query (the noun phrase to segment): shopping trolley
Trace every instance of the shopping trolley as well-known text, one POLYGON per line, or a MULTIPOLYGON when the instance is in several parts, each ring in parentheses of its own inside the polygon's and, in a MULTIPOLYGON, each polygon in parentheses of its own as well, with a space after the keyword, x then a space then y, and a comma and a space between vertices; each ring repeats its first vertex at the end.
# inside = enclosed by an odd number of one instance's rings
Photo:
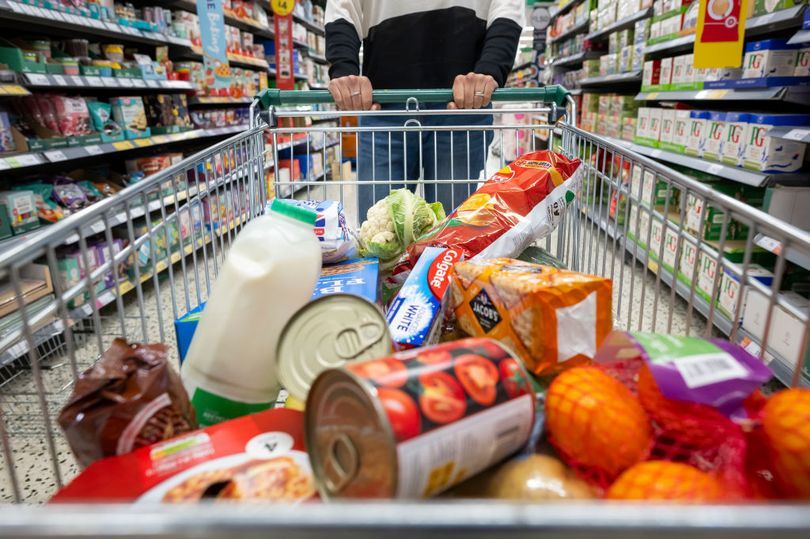
POLYGON ((616 327, 681 334, 724 335, 769 361, 779 379, 791 385, 805 385, 808 319, 781 291, 788 263, 810 255, 810 236, 630 150, 621 143, 577 129, 575 103, 562 88, 497 90, 492 111, 440 111, 425 104, 451 101, 450 91, 375 91, 375 102, 402 104, 395 110, 358 112, 360 127, 330 125, 336 113, 312 108, 330 100, 327 92, 267 92, 253 104, 250 128, 58 223, 0 253, 0 276, 15 290, 20 323, 0 335, 0 444, 2 451, 0 498, 19 504, 0 506, 0 535, 15 537, 64 536, 180 537, 261 536, 310 537, 339 533, 343 536, 442 537, 454 532, 472 536, 603 535, 610 532, 624 537, 759 534, 805 537, 810 527, 810 510, 792 505, 696 506, 579 504, 459 503, 436 499, 423 503, 306 504, 297 506, 38 506, 78 471, 55 420, 76 379, 118 335, 132 341, 165 342, 173 356, 177 353, 172 321, 205 302, 230 245, 246 222, 263 213, 267 199, 273 196, 342 201, 350 224, 359 226, 358 193, 372 186, 376 197, 402 185, 424 194, 441 183, 471 190, 484 175, 525 152, 549 146, 583 162, 576 197, 554 234, 536 242, 572 269, 608 276, 614 281, 614 314, 616 327), (369 156, 363 133, 384 141, 417 136, 415 174, 400 174, 361 162, 369 156), (52 301, 33 305, 23 295, 23 278, 30 263, 45 264, 54 276, 52 301), (447 155, 426 151, 423 144, 447 135, 468 163, 445 178, 424 173, 447 155), (768 287, 753 277, 750 270, 766 251, 759 244, 774 250, 775 277, 768 287), (492 115, 493 125, 452 121, 439 126, 426 119, 436 116, 492 115), (344 165, 344 149, 353 139, 358 151, 356 170, 372 170, 371 175, 357 175, 344 165), (472 160, 467 140, 487 133, 486 159, 472 160), (81 269, 79 279, 59 277, 67 248, 81 269), (736 272, 736 302, 720 301, 728 272, 736 272), (395 115, 399 125, 367 127, 362 119, 395 115), (755 324, 745 323, 747 305, 757 301, 764 307, 755 324), (788 324, 799 329, 786 349, 784 330, 788 324), (725 257, 733 243, 738 262, 730 264, 725 257), (707 240, 710 230, 719 227, 719 241, 707 240))

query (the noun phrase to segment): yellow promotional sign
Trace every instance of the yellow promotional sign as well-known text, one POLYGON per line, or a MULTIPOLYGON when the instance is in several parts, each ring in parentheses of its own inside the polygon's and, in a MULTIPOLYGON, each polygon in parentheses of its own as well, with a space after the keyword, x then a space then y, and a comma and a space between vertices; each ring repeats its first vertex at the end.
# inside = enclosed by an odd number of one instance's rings
POLYGON ((291 14, 294 8, 295 4, 295 0, 271 0, 271 7, 274 14, 281 16, 285 16, 291 14))
POLYGON ((740 67, 742 60, 744 33, 750 0, 700 0, 699 15, 694 48, 694 67, 700 69, 711 68, 740 67))

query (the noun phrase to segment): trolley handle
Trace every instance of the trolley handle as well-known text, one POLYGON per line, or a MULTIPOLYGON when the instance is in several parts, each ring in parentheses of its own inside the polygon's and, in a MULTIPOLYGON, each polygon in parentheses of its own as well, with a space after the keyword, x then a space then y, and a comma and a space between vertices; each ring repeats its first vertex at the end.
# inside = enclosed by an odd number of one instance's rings
MULTIPOLYGON (((256 97, 262 109, 267 109, 272 106, 326 104, 335 102, 328 90, 310 90, 306 91, 290 90, 266 89, 256 97)), ((560 85, 551 85, 540 88, 510 88, 496 89, 492 96, 492 101, 507 102, 512 101, 554 103, 559 106, 564 106, 569 92, 560 85)), ((383 104, 406 103, 408 99, 414 98, 423 103, 448 103, 453 100, 452 89, 387 89, 373 91, 373 102, 383 104)))

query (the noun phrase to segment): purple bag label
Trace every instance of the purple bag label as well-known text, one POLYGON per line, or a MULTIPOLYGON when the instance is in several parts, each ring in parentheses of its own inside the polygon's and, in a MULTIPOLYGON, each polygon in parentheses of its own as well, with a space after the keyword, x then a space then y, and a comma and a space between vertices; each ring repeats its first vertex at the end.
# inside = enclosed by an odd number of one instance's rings
POLYGON ((705 404, 716 408, 727 415, 734 416, 741 411, 742 402, 758 387, 772 377, 770 369, 757 358, 735 344, 719 339, 708 340, 697 338, 633 332, 630 335, 640 350, 663 395, 668 398, 705 404))

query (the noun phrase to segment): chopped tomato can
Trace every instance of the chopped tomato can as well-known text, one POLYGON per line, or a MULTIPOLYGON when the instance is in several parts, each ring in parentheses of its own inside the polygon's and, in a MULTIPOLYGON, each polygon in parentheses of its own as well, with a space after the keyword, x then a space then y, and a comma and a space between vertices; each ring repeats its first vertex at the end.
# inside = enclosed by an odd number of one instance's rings
POLYGON ((421 498, 433 496, 498 462, 525 446, 530 436, 534 419, 536 402, 530 379, 518 357, 499 342, 485 338, 471 338, 402 352, 325 371, 313 382, 306 404, 305 429, 306 443, 321 495, 325 498, 421 498))

